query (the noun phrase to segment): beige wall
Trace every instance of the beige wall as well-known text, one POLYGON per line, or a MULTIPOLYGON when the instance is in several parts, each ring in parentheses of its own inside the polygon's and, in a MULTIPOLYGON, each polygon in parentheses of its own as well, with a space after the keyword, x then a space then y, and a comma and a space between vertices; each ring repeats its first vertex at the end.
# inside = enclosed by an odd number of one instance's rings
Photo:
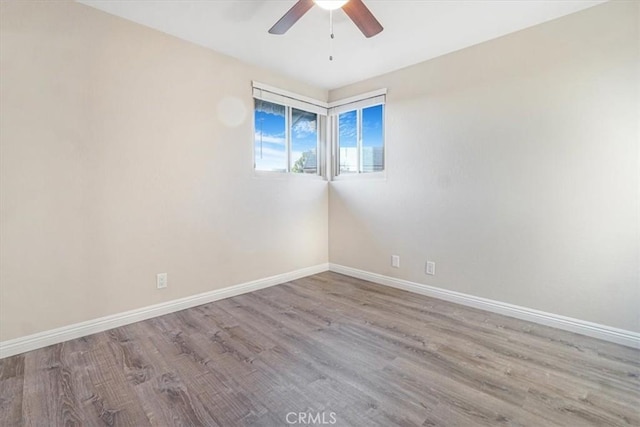
POLYGON ((639 34, 640 2, 612 2, 396 72, 330 92, 332 100, 387 86, 387 180, 352 180, 332 182, 330 189, 330 262, 633 331, 640 331, 639 224, 639 34), (437 276, 424 275, 425 260, 437 261, 437 276), (401 255, 401 269, 390 268, 390 254, 401 255))
POLYGON ((0 341, 327 262, 335 263, 640 332, 637 306, 640 301, 640 221, 638 116, 638 24, 640 16, 638 2, 605 4, 564 18, 330 93, 332 100, 387 86, 387 179, 333 181, 328 204, 327 183, 302 177, 256 178, 252 170, 251 79, 326 100, 329 94, 76 3, 52 2, 0 2, 0 341), (155 290, 155 273, 169 272, 169 289, 155 290), (424 276, 425 259, 437 261, 437 276, 424 276), (402 256, 401 269, 388 268, 391 253, 402 256), (246 114, 228 114, 239 101, 246 114))
POLYGON ((1 7, 1 107, 0 341, 327 262, 327 183, 297 176, 283 179, 256 179, 252 169, 252 79, 325 100, 328 94, 80 4, 55 2, 1 2, 1 7), (155 273, 168 272, 169 289, 155 290, 155 273), (240 102, 247 114, 226 116, 240 102))

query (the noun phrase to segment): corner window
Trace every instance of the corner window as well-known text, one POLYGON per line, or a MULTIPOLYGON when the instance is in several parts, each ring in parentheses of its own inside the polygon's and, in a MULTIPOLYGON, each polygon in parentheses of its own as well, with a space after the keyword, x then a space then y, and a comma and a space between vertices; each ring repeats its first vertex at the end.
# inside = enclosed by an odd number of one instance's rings
POLYGON ((349 98, 327 103, 253 81, 254 115, 254 170, 281 173, 322 176, 329 180, 340 175, 349 176, 385 171, 385 115, 386 89, 381 89, 349 98))
POLYGON ((333 103, 328 112, 334 117, 333 122, 335 139, 334 172, 335 176, 344 175, 383 172, 385 167, 384 116, 384 105, 386 98, 386 90, 381 90, 350 99, 333 103))

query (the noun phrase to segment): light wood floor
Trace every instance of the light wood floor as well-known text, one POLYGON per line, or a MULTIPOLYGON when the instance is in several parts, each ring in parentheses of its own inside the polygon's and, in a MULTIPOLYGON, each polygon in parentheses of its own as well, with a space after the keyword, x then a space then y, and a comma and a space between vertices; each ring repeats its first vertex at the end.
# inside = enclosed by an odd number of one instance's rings
POLYGON ((333 273, 323 273, 311 277, 0 360, 0 426, 125 425, 282 426, 297 419, 297 412, 324 415, 327 423, 335 419, 335 426, 458 426, 640 425, 640 352, 633 349, 377 285, 333 273))

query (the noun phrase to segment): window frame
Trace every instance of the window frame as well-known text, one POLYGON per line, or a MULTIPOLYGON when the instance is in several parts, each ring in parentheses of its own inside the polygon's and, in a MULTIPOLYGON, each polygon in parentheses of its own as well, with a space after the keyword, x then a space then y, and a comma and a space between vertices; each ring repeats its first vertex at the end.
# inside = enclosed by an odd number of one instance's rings
POLYGON ((330 103, 329 106, 329 118, 331 149, 331 179, 336 180, 360 178, 367 179, 375 179, 386 178, 387 164, 386 112, 386 88, 374 91, 330 103), (368 172, 363 171, 363 157, 364 153, 362 135, 363 110, 378 105, 382 105, 382 121, 381 125, 382 141, 382 151, 383 161, 382 170, 378 171, 368 172), (346 113, 356 111, 356 124, 357 172, 340 172, 340 141, 339 134, 340 114, 346 113))
POLYGON ((276 176, 280 177, 291 176, 298 176, 326 178, 326 162, 325 158, 326 134, 323 130, 326 125, 327 103, 317 100, 253 81, 252 85, 253 93, 253 105, 252 126, 253 130, 252 157, 252 167, 254 174, 261 176, 276 176), (285 107, 285 158, 286 164, 284 170, 265 170, 257 169, 256 158, 256 99, 285 107), (292 149, 293 145, 292 136, 292 125, 293 109, 298 110, 316 115, 316 173, 303 173, 292 172, 292 149))
POLYGON ((291 175, 322 178, 328 181, 359 178, 364 179, 386 179, 387 163, 387 149, 386 126, 387 114, 386 101, 387 89, 384 88, 328 103, 280 89, 252 80, 253 97, 254 101, 252 120, 253 133, 252 152, 252 169, 255 175, 285 178, 291 175), (256 170, 256 118, 255 100, 260 100, 283 106, 285 110, 285 141, 286 167, 284 171, 274 170, 256 170), (291 158, 292 148, 292 116, 294 108, 302 111, 316 114, 316 174, 292 172, 291 158), (363 110, 378 105, 382 105, 382 121, 381 125, 382 149, 382 170, 368 172, 363 170, 364 157, 362 134, 363 110), (356 111, 356 130, 357 172, 340 173, 339 160, 339 114, 351 111, 356 111))
POLYGON ((324 124, 323 116, 317 113, 306 111, 306 110, 294 107, 289 107, 289 116, 288 118, 290 125, 287 130, 288 136, 287 140, 288 150, 288 164, 287 173, 296 175, 313 176, 319 176, 324 177, 324 163, 321 158, 324 152, 322 148, 321 129, 321 124, 324 124), (292 171, 292 157, 291 157, 293 150, 293 112, 294 109, 307 113, 316 114, 316 126, 315 130, 316 134, 316 173, 300 173, 292 171))

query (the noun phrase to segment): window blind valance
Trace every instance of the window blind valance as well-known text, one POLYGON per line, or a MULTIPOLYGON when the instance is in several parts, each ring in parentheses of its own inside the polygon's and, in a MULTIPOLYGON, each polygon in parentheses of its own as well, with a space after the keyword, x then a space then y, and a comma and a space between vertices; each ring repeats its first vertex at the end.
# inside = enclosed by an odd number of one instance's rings
POLYGON ((330 115, 337 115, 345 112, 369 107, 377 105, 385 104, 386 100, 387 89, 381 89, 356 96, 328 103, 308 97, 300 95, 254 81, 252 82, 253 96, 256 99, 287 106, 325 116, 330 115))
POLYGON ((256 82, 252 82, 253 88, 253 98, 260 100, 270 102, 295 108, 301 110, 314 113, 325 116, 327 115, 328 106, 325 102, 306 97, 260 83, 256 82))
POLYGON ((386 101, 386 97, 387 89, 381 89, 353 97, 340 100, 329 103, 328 114, 331 115, 337 115, 346 112, 378 105, 383 105, 386 101))

